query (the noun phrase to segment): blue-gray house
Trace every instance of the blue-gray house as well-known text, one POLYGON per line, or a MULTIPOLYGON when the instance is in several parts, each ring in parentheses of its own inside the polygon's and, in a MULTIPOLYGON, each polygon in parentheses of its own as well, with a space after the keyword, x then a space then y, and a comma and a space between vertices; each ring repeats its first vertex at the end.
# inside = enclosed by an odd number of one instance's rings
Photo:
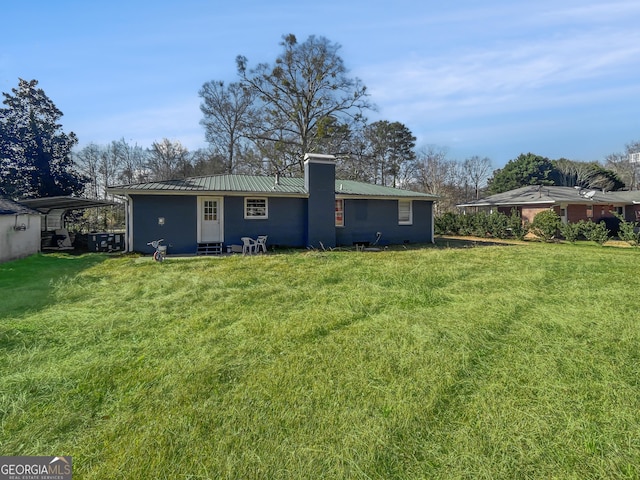
POLYGON ((305 160, 304 178, 239 175, 218 175, 109 187, 108 192, 126 200, 127 251, 151 252, 148 242, 162 238, 169 247, 168 253, 223 252, 228 245, 242 245, 241 237, 268 236, 268 244, 291 247, 330 247, 372 243, 379 237, 379 244, 427 243, 433 241, 433 203, 437 198, 432 195, 352 181, 335 179, 335 158, 330 155, 306 154, 305 160))

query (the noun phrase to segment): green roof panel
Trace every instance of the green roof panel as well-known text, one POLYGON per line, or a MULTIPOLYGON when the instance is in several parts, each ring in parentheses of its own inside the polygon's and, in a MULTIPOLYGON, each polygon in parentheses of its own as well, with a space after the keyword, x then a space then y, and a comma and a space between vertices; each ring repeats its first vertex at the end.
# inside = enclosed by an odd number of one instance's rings
MULTIPOLYGON (((309 193, 305 189, 304 179, 296 177, 275 177, 248 175, 215 175, 162 181, 124 185, 109 187, 110 193, 130 194, 174 192, 231 193, 243 194, 250 193, 275 195, 280 194, 288 196, 305 196, 309 193)), ((348 180, 335 180, 335 191, 336 195, 400 198, 415 198, 435 200, 438 196, 423 193, 348 180)))

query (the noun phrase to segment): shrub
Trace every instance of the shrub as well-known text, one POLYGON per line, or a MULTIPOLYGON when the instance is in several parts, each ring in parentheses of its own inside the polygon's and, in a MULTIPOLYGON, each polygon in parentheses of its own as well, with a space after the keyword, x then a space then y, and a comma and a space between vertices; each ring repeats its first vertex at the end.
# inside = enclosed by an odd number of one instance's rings
POLYGON ((458 225, 458 219, 459 215, 453 212, 446 212, 440 216, 435 218, 434 225, 434 229, 436 234, 445 235, 454 235, 458 234, 459 230, 458 225))
POLYGON ((625 218, 618 214, 615 214, 618 219, 620 220, 618 232, 618 237, 622 240, 628 243, 633 246, 638 246, 640 243, 640 231, 638 231, 638 222, 628 222, 623 219, 625 218))
POLYGON ((508 218, 505 214, 495 211, 487 216, 488 226, 488 231, 493 237, 503 239, 509 236, 508 218))
POLYGON ((447 212, 435 218, 434 223, 434 230, 436 234, 443 235, 454 235, 502 238, 514 237, 520 239, 524 238, 528 230, 527 225, 523 223, 521 218, 517 210, 513 209, 509 217, 503 213, 495 211, 489 214, 485 212, 480 212, 469 214, 460 214, 451 212, 447 212))
POLYGON ((510 232, 512 236, 520 240, 524 239, 529 229, 529 224, 523 221, 520 214, 516 208, 512 208, 511 213, 509 217, 507 217, 507 225, 510 232))
POLYGON ((574 243, 579 238, 583 231, 583 221, 580 221, 576 223, 562 223, 559 228, 561 234, 567 242, 574 243))
POLYGON ((473 221, 475 214, 466 215, 466 214, 462 215, 458 215, 458 234, 465 236, 471 235, 473 231, 473 221))
POLYGON ((488 237, 490 232, 489 223, 489 215, 485 212, 478 212, 473 216, 472 221, 472 235, 483 238, 488 237))
POLYGON ((560 218, 556 212, 552 210, 547 210, 540 212, 535 216, 531 226, 531 232, 546 242, 551 241, 556 236, 561 223, 560 218))
POLYGON ((583 231, 585 236, 588 240, 593 241, 601 245, 607 242, 610 238, 610 232, 606 225, 603 221, 596 223, 590 220, 583 223, 583 231))

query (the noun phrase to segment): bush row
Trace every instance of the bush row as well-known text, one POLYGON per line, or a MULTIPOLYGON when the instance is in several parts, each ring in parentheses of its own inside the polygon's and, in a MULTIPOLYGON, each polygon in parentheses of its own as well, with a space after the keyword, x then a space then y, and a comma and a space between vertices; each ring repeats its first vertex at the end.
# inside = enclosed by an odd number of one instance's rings
POLYGON ((537 214, 531 224, 523 222, 518 212, 514 208, 509 215, 497 212, 490 213, 482 212, 467 214, 460 214, 448 212, 435 219, 435 233, 441 235, 475 236, 485 238, 513 238, 522 239, 529 231, 544 241, 553 241, 561 238, 572 243, 578 240, 584 240, 593 241, 602 245, 615 235, 621 240, 626 242, 633 246, 640 246, 640 229, 637 222, 629 222, 616 213, 616 218, 604 220, 597 222, 581 220, 575 223, 563 223, 557 213, 552 210, 546 210, 537 214))
POLYGON ((435 219, 434 229, 436 234, 445 235, 475 236, 485 238, 512 238, 523 239, 527 232, 527 225, 523 224, 522 220, 517 210, 513 209, 509 216, 503 213, 495 212, 491 213, 481 212, 469 214, 460 214, 448 212, 440 216, 435 219))

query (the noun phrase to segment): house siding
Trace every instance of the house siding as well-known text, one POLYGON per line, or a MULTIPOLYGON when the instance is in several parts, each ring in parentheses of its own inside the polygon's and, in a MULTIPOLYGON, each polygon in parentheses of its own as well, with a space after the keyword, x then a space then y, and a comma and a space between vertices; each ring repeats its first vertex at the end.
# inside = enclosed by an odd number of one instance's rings
POLYGON ((615 213, 615 206, 611 205, 596 204, 590 205, 574 205, 567 205, 567 221, 571 223, 576 223, 582 220, 586 221, 591 220, 598 223, 601 220, 611 218, 615 218, 614 211, 615 213), (593 214, 591 218, 587 214, 587 209, 589 206, 593 206, 593 214))
POLYGON ((131 195, 133 206, 133 250, 144 253, 152 253, 154 249, 146 243, 162 238, 168 247, 168 252, 181 254, 188 253, 195 253, 197 246, 197 196, 159 195, 146 196, 142 195, 131 195), (158 217, 163 217, 166 221, 162 226, 158 224, 158 217))
POLYGON ((272 197, 268 198, 268 219, 244 219, 244 197, 224 197, 224 224, 225 244, 229 245, 233 244, 242 245, 241 237, 246 236, 255 238, 259 235, 268 235, 268 245, 273 245, 291 247, 300 247, 305 246, 305 213, 308 201, 304 198, 294 198, 272 197))
POLYGON ((8 215, 0 215, 0 263, 29 256, 40 251, 41 243, 41 219, 40 215, 21 214, 10 214, 8 215), (25 230, 16 230, 14 226, 25 224, 25 230))
MULTIPOLYGON (((168 254, 194 254, 197 249, 197 195, 146 196, 131 196, 134 207, 133 212, 134 250, 143 253, 153 253, 153 248, 146 243, 159 238, 164 238, 164 244, 168 246, 168 254), (162 226, 158 225, 158 217, 164 217, 166 223, 162 226)), ((224 245, 242 244, 241 237, 246 236, 255 238, 259 235, 268 235, 268 244, 291 247, 305 247, 305 213, 307 206, 307 199, 301 198, 268 197, 268 219, 244 219, 244 196, 222 197, 224 245)))
MULTIPOLYGON (((323 246, 330 247, 335 245, 350 246, 359 242, 372 244, 376 239, 376 233, 381 232, 380 244, 427 243, 432 242, 432 201, 412 200, 413 220, 412 225, 398 225, 398 200, 360 199, 345 199, 345 227, 335 227, 333 195, 331 202, 331 234, 323 237, 330 240, 323 246), (333 245, 330 238, 335 238, 333 245)), ((133 207, 133 250, 142 253, 153 253, 153 248, 146 243, 163 237, 169 254, 194 254, 197 249, 197 195, 132 195, 131 199, 133 207), (166 221, 161 227, 158 223, 158 217, 163 217, 166 221)), ((314 244, 308 243, 306 214, 309 209, 308 199, 291 197, 268 197, 268 219, 244 219, 244 196, 226 196, 223 200, 224 245, 242 245, 241 237, 246 236, 255 238, 259 235, 268 235, 268 245, 284 247, 305 247, 314 244)))
POLYGON ((508 216, 511 216, 513 210, 515 210, 522 218, 522 207, 520 206, 499 206, 497 209, 498 212, 504 214, 508 216))
POLYGON ((371 244, 375 242, 377 232, 381 232, 380 244, 427 243, 432 242, 432 220, 431 211, 433 202, 413 200, 412 205, 413 221, 412 225, 398 225, 398 200, 358 199, 345 199, 344 206, 344 227, 336 227, 337 245, 350 246, 356 243, 367 243, 371 244))
POLYGON ((625 217, 626 221, 636 222, 640 221, 640 205, 627 205, 625 209, 625 217))
POLYGON ((548 205, 529 205, 525 206, 522 206, 521 213, 522 220, 527 222, 532 223, 534 219, 537 214, 543 211, 549 210, 550 206, 548 205))

